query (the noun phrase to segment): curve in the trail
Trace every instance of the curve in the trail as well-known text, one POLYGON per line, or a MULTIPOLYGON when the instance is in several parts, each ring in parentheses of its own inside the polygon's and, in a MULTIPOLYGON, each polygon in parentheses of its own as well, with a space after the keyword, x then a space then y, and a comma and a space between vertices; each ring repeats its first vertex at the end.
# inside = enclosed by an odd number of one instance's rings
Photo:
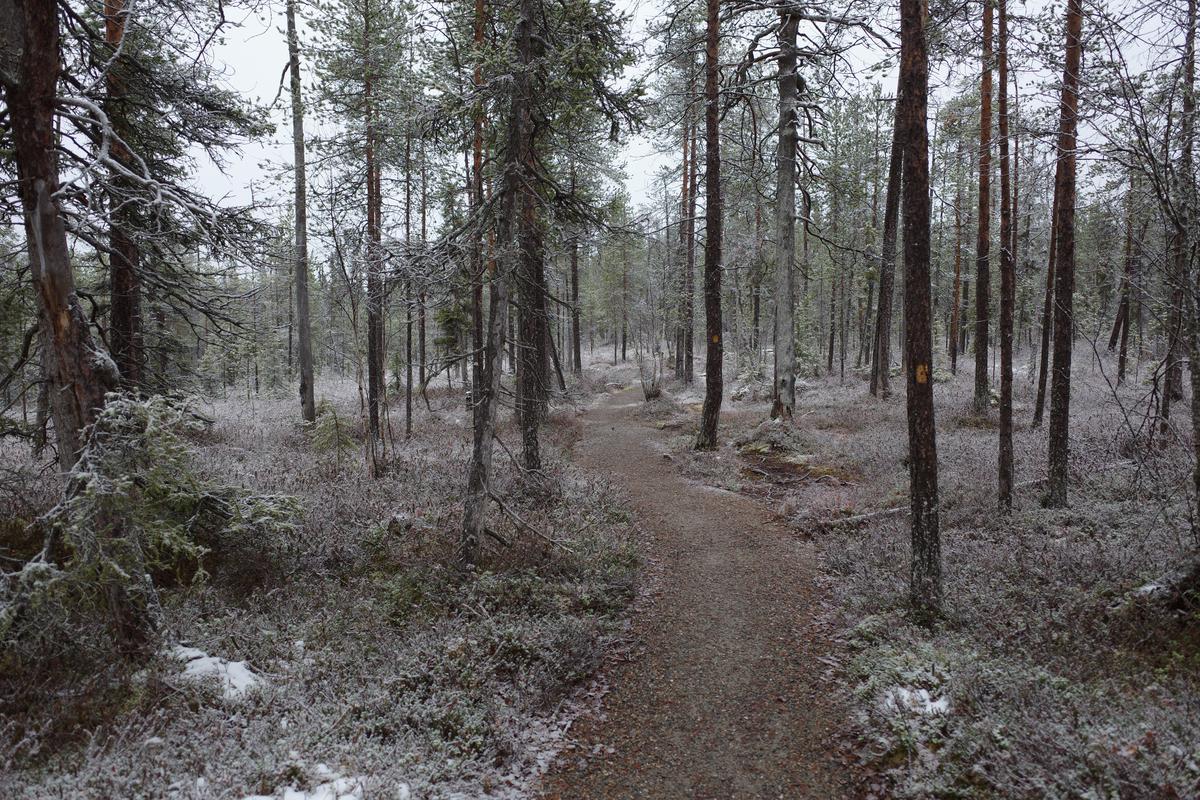
POLYGON ((634 418, 637 396, 627 391, 608 396, 585 415, 585 433, 577 452, 583 465, 603 472, 628 491, 648 538, 645 548, 660 568, 655 598, 635 614, 634 626, 645 651, 639 658, 614 668, 608 677, 612 688, 603 703, 603 713, 577 720, 572 731, 575 747, 563 752, 543 780, 542 797, 565 800, 637 798, 847 798, 857 796, 851 775, 840 759, 835 739, 841 715, 822 681, 824 666, 818 659, 829 647, 816 626, 815 547, 780 528, 753 499, 686 481, 663 456, 662 433, 634 418))

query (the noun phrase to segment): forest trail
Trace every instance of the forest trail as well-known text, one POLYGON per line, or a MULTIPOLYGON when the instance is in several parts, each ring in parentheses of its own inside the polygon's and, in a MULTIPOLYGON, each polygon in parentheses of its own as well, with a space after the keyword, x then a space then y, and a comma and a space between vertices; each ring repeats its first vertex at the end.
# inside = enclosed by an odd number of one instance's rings
POLYGON ((647 536, 646 553, 660 567, 654 599, 636 612, 633 625, 645 652, 607 674, 611 686, 600 715, 578 719, 571 731, 576 747, 562 752, 543 782, 542 797, 560 800, 596 798, 854 798, 851 770, 839 758, 836 734, 841 715, 822 684, 823 665, 818 659, 829 647, 816 625, 815 547, 780 528, 753 499, 686 481, 658 445, 667 436, 633 414, 642 401, 636 389, 604 397, 584 418, 585 432, 576 452, 581 464, 604 473, 628 491, 647 536))

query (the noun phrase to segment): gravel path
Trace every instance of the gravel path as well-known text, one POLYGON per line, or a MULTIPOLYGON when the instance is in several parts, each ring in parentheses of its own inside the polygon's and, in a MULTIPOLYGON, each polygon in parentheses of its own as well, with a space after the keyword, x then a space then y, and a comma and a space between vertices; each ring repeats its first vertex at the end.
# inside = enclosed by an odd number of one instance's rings
POLYGON ((543 797, 565 800, 632 798, 857 798, 851 769, 843 765, 835 736, 843 712, 829 701, 821 679, 826 667, 818 660, 828 647, 816 625, 815 548, 780 529, 752 499, 685 481, 663 454, 664 434, 634 417, 641 395, 627 390, 607 397, 585 415, 585 433, 577 451, 582 464, 605 472, 628 491, 650 540, 646 548, 661 570, 654 599, 637 612, 633 626, 645 650, 639 657, 612 670, 608 677, 612 687, 600 714, 578 720, 572 728, 573 747, 564 751, 543 781, 543 797))

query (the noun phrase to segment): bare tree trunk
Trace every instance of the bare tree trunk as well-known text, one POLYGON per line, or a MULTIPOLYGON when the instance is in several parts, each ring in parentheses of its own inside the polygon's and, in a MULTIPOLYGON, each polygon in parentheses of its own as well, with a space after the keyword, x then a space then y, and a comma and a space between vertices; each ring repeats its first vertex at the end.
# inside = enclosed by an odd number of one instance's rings
POLYGON ((74 465, 82 448, 84 429, 94 421, 107 391, 117 387, 119 372, 100 341, 95 340, 78 300, 63 216, 55 196, 60 182, 54 155, 54 105, 60 65, 57 8, 54 3, 19 3, 12 0, 0 0, 0 16, 6 29, 0 33, 0 78, 4 83, 17 177, 17 188, 23 211, 32 282, 35 291, 59 466, 66 472, 74 465))
MULTIPOLYGON (((954 276, 952 296, 951 300, 952 306, 949 340, 949 352, 952 374, 956 375, 959 350, 960 320, 962 296, 962 258, 963 234, 962 207, 964 203, 961 173, 956 178, 955 231, 954 276)), ((958 152, 957 163, 961 170, 961 147, 958 152)))
MULTIPOLYGON (((776 201, 775 301, 774 398, 771 417, 792 420, 796 402, 794 292, 796 158, 798 139, 796 102, 798 89, 796 43, 799 21, 794 15, 782 14, 779 38, 780 47, 779 66, 779 115, 780 121, 776 201)), ((757 331, 758 297, 755 293, 755 327, 757 331)))
POLYGON ((911 602, 918 619, 927 622, 940 612, 942 594, 937 461, 933 395, 930 266, 930 211, 927 120, 928 68, 923 0, 901 0, 901 80, 903 171, 905 298, 904 302, 912 535, 911 558, 911 602))
POLYGON ((1043 421, 1049 365, 1051 336, 1053 328, 1053 322, 1055 278, 1055 267, 1057 252, 1057 229, 1059 217, 1058 211, 1060 203, 1059 187, 1062 164, 1060 159, 1056 164, 1048 260, 1041 332, 1041 344, 1037 392, 1032 427, 1039 428, 1043 421))
MULTIPOLYGON (((424 281, 420 281, 422 287, 417 290, 418 364, 418 384, 423 389, 426 378, 426 295, 423 287, 424 281)), ((421 153, 421 185, 420 208, 421 242, 423 246, 427 244, 427 220, 428 198, 427 163, 425 145, 422 138, 421 153)), ((480 275, 477 280, 482 281, 484 276, 480 275)))
MULTIPOLYGON (((514 89, 524 95, 521 106, 527 121, 519 125, 522 138, 516 141, 521 180, 518 184, 517 233, 518 256, 514 273, 517 302, 516 412, 522 439, 522 461, 525 470, 534 471, 541 469, 540 445, 537 431, 547 409, 547 351, 548 333, 542 237, 537 218, 537 198, 532 183, 536 170, 536 159, 531 109, 533 101, 531 80, 526 74, 514 89)), ((517 36, 518 57, 523 68, 537 58, 537 45, 528 24, 517 36)))
MULTIPOLYGON (((486 506, 489 493, 495 430, 501 390, 502 363, 508 320, 508 280, 521 256, 517 218, 526 162, 523 156, 531 135, 530 82, 527 68, 532 54, 531 27, 534 10, 532 0, 521 0, 515 34, 521 67, 516 72, 511 95, 508 135, 504 156, 503 190, 499 228, 500 257, 490 263, 489 314, 485 347, 484 374, 474 416, 472 456, 470 460, 458 559, 463 568, 474 566, 478 556, 479 542, 486 529, 486 506)), ((477 26, 483 14, 483 2, 476 1, 477 26)))
MULTIPOLYGON (((482 231, 473 237, 471 252, 472 290, 472 344, 474 355, 472 359, 472 383, 473 393, 477 398, 483 386, 485 367, 483 320, 484 244, 482 231)), ((477 212, 484 206, 483 150, 485 111, 483 100, 478 100, 473 113, 472 128, 470 202, 473 210, 477 212)), ((485 11, 484 0, 474 0, 473 42, 478 51, 483 48, 485 34, 485 11)), ((477 93, 482 93, 483 82, 482 63, 477 59, 473 72, 473 85, 477 93)))
POLYGON ((1067 501, 1069 454, 1069 417, 1073 322, 1073 297, 1075 280, 1076 130, 1077 123, 1079 76, 1081 58, 1082 0, 1068 0, 1066 35, 1066 58, 1062 90, 1058 155, 1061 168, 1056 180, 1059 199, 1055 275, 1054 357, 1050 402, 1049 459, 1047 505, 1051 507, 1066 507, 1067 501))
POLYGON ((720 0, 707 0, 705 63, 705 103, 706 155, 705 175, 706 197, 706 237, 704 249, 704 289, 706 332, 706 387, 700 427, 695 445, 697 450, 709 450, 717 448, 717 433, 723 394, 723 354, 721 292, 722 218, 719 110, 719 14, 720 0))
POLYGON ((696 223, 696 206, 699 171, 697 154, 698 150, 696 124, 693 119, 691 130, 691 155, 688 202, 685 218, 687 227, 684 296, 685 317, 683 342, 685 352, 683 381, 690 385, 694 380, 694 353, 695 325, 694 316, 695 294, 694 278, 696 263, 695 233, 696 223))
POLYGON ((685 382, 688 368, 685 364, 685 357, 687 332, 689 278, 688 271, 692 268, 688 249, 690 245, 689 210, 689 184, 690 176, 689 151, 689 128, 685 109, 682 125, 681 209, 679 224, 680 269, 679 280, 679 294, 676 333, 676 351, 675 378, 685 382))
MULTIPOLYGON (((571 308, 571 342, 572 370, 575 375, 582 375, 581 334, 580 325, 581 319, 579 289, 579 240, 577 231, 573 231, 571 236, 570 249, 570 276, 571 292, 570 296, 571 308)), ((570 178, 572 195, 576 189, 576 173, 574 161, 572 158, 570 178)))
POLYGON ((1002 513, 1011 511, 1014 479, 1013 428, 1013 333, 1016 281, 1013 248, 1013 208, 1011 202, 1009 147, 1007 32, 1007 11, 1006 0, 998 0, 999 49, 998 58, 999 85, 998 134, 999 138, 1001 211, 1000 232, 1001 251, 1000 256, 1001 289, 1000 300, 1000 391, 998 469, 998 502, 1002 513))
MULTIPOLYGON (((369 445, 373 470, 378 466, 376 462, 377 442, 381 439, 380 408, 384 398, 383 289, 382 275, 381 214, 382 205, 379 193, 375 112, 374 108, 372 64, 366 62, 364 79, 366 188, 367 258, 367 354, 369 445)), ((364 13, 363 41, 365 52, 370 53, 370 14, 364 13)))
POLYGON ((1019 80, 1013 80, 1013 101, 1012 112, 1009 116, 1009 126, 1012 130, 1012 179, 1011 204, 1011 260, 1015 270, 1019 269, 1020 264, 1019 251, 1019 220, 1020 169, 1019 128, 1020 123, 1019 110, 1019 80), (1012 120, 1015 116, 1017 121, 1014 128, 1012 120))
POLYGON ((412 300, 412 288, 411 281, 405 283, 405 361, 406 371, 405 394, 405 438, 411 438, 413 428, 412 424, 413 410, 412 396, 413 382, 413 330, 414 326, 412 300))
MULTIPOLYGON (((536 216, 536 199, 526 184, 522 187, 518 237, 520 253, 515 274, 517 297, 517 333, 518 337, 516 378, 517 416, 522 436, 522 460, 525 470, 535 471, 541 468, 538 428, 545 415, 547 399, 547 351, 548 331, 546 320, 544 271, 542 243, 536 216)), ((530 142, 522 150, 526 158, 524 174, 533 175, 533 148, 530 142)))
POLYGON ((885 200, 883 242, 880 256, 879 297, 875 331, 874 359, 869 391, 874 395, 886 398, 890 396, 890 377, 892 305, 894 292, 894 280, 903 161, 905 143, 901 141, 901 134, 899 122, 902 86, 898 80, 897 89, 896 108, 885 200))
POLYGON ((629 297, 628 291, 629 287, 629 257, 626 245, 623 241, 621 250, 622 268, 621 311, 621 362, 627 361, 627 345, 629 324, 628 319, 629 297))
POLYGON ((993 0, 984 0, 981 93, 978 230, 976 265, 975 367, 973 409, 976 414, 986 414, 990 406, 990 393, 988 375, 988 357, 990 310, 990 208, 991 195, 990 182, 991 158, 991 130, 993 0))
POLYGON ((311 332, 307 241, 306 164, 304 130, 304 111, 301 93, 299 50, 296 20, 296 0, 287 0, 287 29, 290 64, 290 79, 295 182, 295 232, 294 274, 300 370, 300 395, 302 418, 309 423, 316 419, 314 393, 314 371, 311 332))
POLYGON ((1126 211, 1123 271, 1119 291, 1119 303, 1113 330, 1108 345, 1110 353, 1119 346, 1117 386, 1123 385, 1125 378, 1127 354, 1128 333, 1131 314, 1130 299, 1133 262, 1133 224, 1133 183, 1131 174, 1129 188, 1126 195, 1126 211))

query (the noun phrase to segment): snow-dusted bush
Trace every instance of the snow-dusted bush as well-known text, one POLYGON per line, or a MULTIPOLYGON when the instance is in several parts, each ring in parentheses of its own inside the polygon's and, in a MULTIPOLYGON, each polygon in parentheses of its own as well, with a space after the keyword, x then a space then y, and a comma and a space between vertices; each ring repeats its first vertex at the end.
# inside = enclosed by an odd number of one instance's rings
POLYGON ((142 649, 155 637, 160 617, 158 590, 164 586, 192 585, 213 576, 225 582, 252 583, 287 549, 298 507, 292 497, 258 494, 206 480, 196 474, 190 437, 203 432, 211 424, 188 403, 159 395, 145 398, 114 393, 89 431, 79 461, 65 478, 63 499, 34 523, 44 538, 43 550, 16 571, 5 575, 0 588, 0 648, 9 680, 52 661, 68 680, 75 670, 92 671, 133 648, 142 649))
MULTIPOLYGON (((579 428, 571 412, 552 413, 545 429, 543 474, 525 475, 506 457, 498 457, 492 487, 508 511, 492 505, 480 568, 468 574, 454 568, 454 553, 470 439, 462 397, 431 394, 432 413, 419 404, 412 439, 396 439, 384 477, 370 478, 362 459, 351 456, 333 473, 291 401, 217 401, 204 412, 216 422, 191 450, 192 467, 203 482, 239 483, 264 496, 293 495, 302 506, 289 546, 285 578, 251 586, 245 596, 222 589, 219 570, 201 559, 213 578, 194 589, 162 593, 163 625, 188 646, 164 649, 112 691, 107 681, 80 680, 76 695, 96 698, 92 714, 0 698, 0 750, 0 797, 174 797, 319 796, 340 779, 360 787, 362 797, 515 796, 544 764, 551 731, 562 724, 559 708, 624 631, 621 613, 633 594, 637 541, 626 502, 605 479, 572 468, 561 455, 579 428), (247 675, 254 676, 253 690, 241 691, 247 675)), ((354 422, 355 388, 330 382, 325 388, 342 421, 354 422)), ((511 436, 505 419, 500 436, 511 436)))

